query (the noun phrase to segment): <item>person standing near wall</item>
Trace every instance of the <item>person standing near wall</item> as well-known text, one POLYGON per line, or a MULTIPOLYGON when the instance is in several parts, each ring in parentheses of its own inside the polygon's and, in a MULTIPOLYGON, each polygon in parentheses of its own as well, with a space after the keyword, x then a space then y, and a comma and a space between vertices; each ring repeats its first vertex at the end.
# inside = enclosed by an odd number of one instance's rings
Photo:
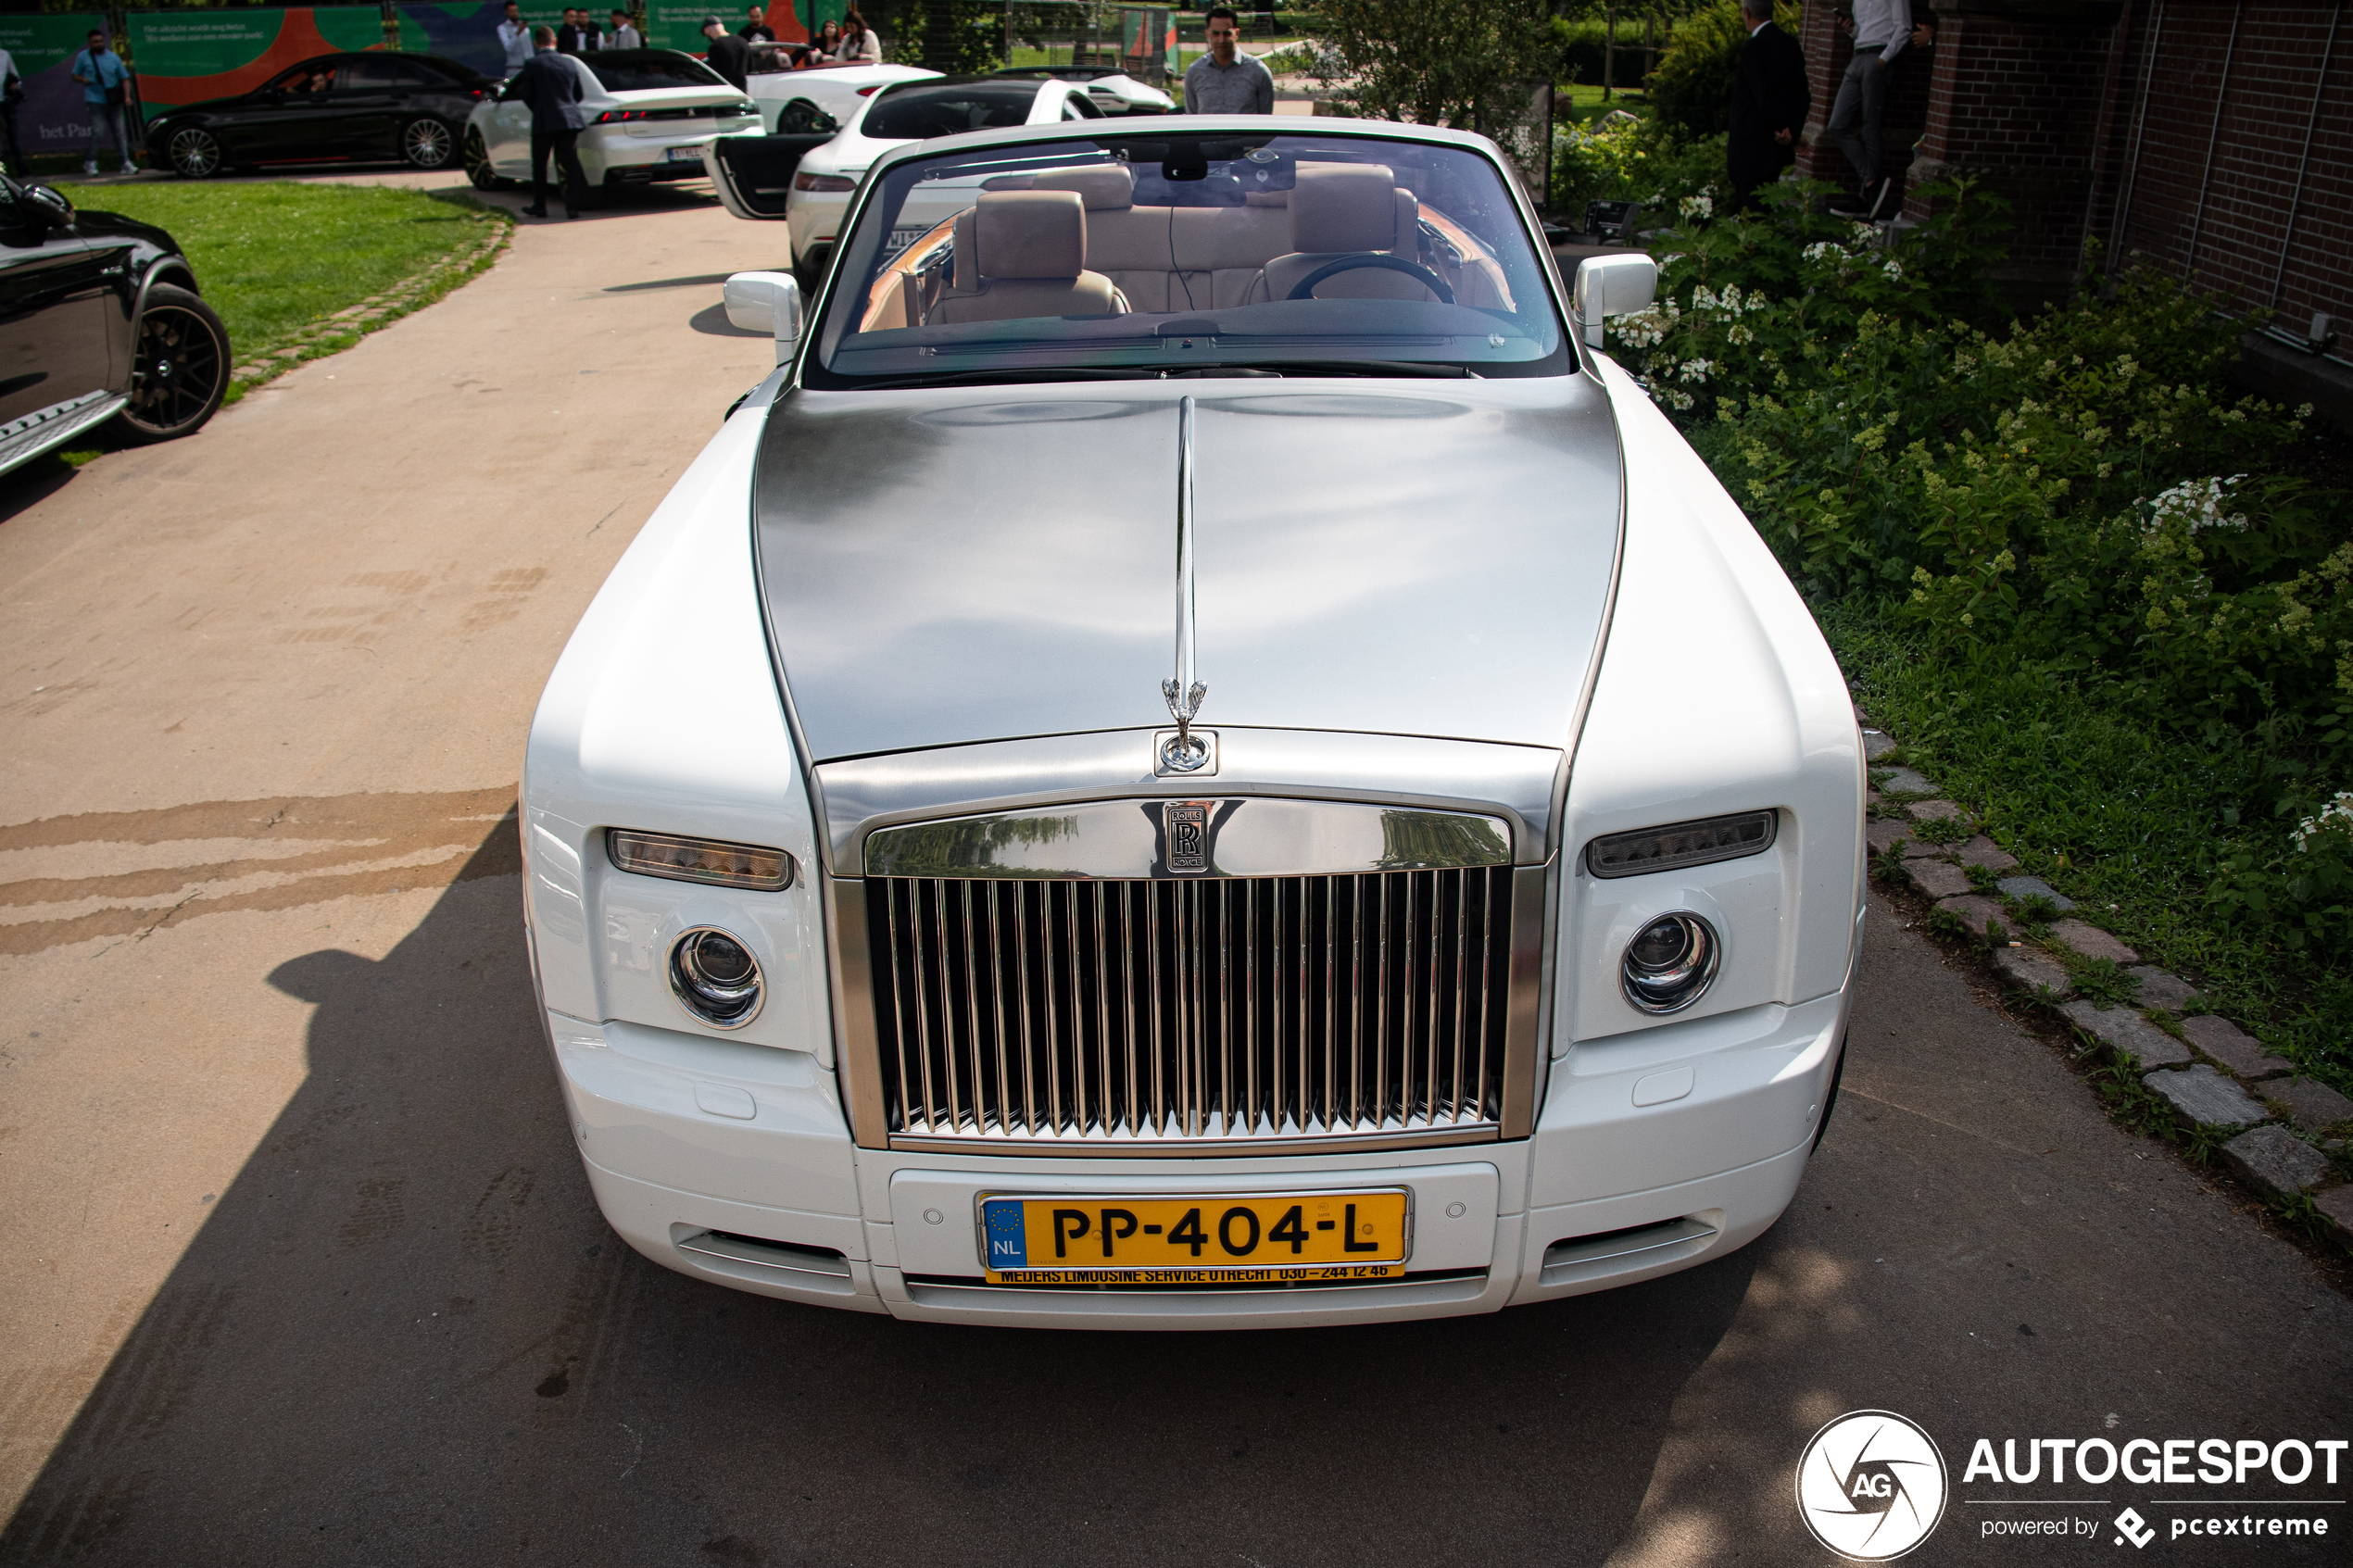
POLYGON ((1883 144, 1881 132, 1890 67, 1908 43, 1925 47, 1933 40, 1932 29, 1912 23, 1910 0, 1854 0, 1851 15, 1842 15, 1839 25, 1854 33, 1854 53, 1841 83, 1825 129, 1856 173, 1860 188, 1856 197, 1832 200, 1828 210, 1835 215, 1866 220, 1876 218, 1886 202, 1894 182, 1880 174, 1883 144))
POLYGON ((612 28, 604 40, 604 47, 616 50, 635 50, 644 47, 642 35, 634 26, 626 10, 616 7, 611 10, 612 28))
POLYGON ((1257 57, 1239 52, 1239 18, 1234 8, 1219 4, 1205 12, 1204 25, 1209 52, 1189 66, 1184 76, 1184 112, 1198 114, 1273 114, 1274 82, 1268 69, 1257 57))
POLYGON ((1734 194, 1734 211, 1760 211, 1755 192, 1794 162, 1796 138, 1805 124, 1811 102, 1803 53, 1796 41, 1773 22, 1773 0, 1742 0, 1742 12, 1751 36, 1741 51, 1732 97, 1728 148, 1728 170, 1734 194))
POLYGON ((510 79, 528 62, 532 54, 532 28, 522 19, 518 0, 506 0, 503 17, 497 26, 497 35, 503 53, 504 76, 510 79))
POLYGON ((589 120, 584 104, 586 69, 558 51, 555 31, 543 26, 534 30, 535 55, 517 77, 512 95, 530 107, 532 120, 532 203, 522 210, 535 219, 548 216, 546 201, 547 167, 552 155, 562 179, 567 220, 578 219, 586 183, 576 148, 579 135, 589 120))
POLYGON ((118 156, 120 169, 127 172, 132 167, 132 156, 123 117, 128 72, 120 56, 111 52, 106 31, 94 29, 88 33, 86 46, 69 62, 69 76, 82 85, 84 107, 92 121, 90 144, 85 150, 83 171, 85 178, 97 173, 96 154, 101 133, 107 136, 118 156))

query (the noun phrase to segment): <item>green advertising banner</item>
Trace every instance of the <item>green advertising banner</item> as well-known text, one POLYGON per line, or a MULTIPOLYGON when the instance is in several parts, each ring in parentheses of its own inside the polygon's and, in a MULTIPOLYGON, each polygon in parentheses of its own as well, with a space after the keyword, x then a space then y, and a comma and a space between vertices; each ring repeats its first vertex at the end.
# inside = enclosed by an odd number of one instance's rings
POLYGON ((165 107, 255 91, 280 71, 319 55, 384 47, 382 11, 375 6, 335 6, 132 13, 129 19, 132 61, 136 69, 140 98, 150 115, 165 107))
POLYGON ((88 31, 107 25, 103 14, 0 15, 0 47, 7 52, 25 88, 25 96, 15 111, 17 134, 22 154, 79 152, 89 146, 91 132, 80 84, 71 80, 68 60, 84 46, 88 31))
MULTIPOLYGON (((488 76, 503 79, 510 74, 497 28, 504 16, 503 0, 463 0, 446 4, 400 4, 397 8, 400 46, 404 51, 431 54, 462 63, 488 76)), ((519 6, 522 21, 531 26, 556 26, 562 20, 563 6, 533 0, 519 6)), ((592 17, 600 30, 610 26, 610 0, 599 8, 592 8, 592 17)))

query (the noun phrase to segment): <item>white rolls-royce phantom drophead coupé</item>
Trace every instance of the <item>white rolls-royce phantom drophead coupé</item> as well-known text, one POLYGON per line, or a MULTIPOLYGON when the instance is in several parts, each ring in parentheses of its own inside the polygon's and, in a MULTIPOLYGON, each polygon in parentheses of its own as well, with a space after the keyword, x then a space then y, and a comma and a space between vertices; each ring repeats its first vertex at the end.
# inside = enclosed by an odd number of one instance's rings
POLYGON ((1792 1200, 1835 1097, 1861 931, 1865 777, 1854 709, 1817 625, 1743 515, 1637 384, 1596 350, 1604 317, 1647 306, 1657 274, 1636 254, 1589 260, 1567 287, 1495 146, 1477 135, 1368 122, 1190 118, 1047 124, 943 137, 891 151, 863 179, 815 299, 781 273, 729 279, 730 313, 774 331, 779 358, 653 515, 580 623, 535 712, 522 793, 533 969, 581 1157, 610 1223, 647 1258, 711 1282, 778 1298, 926 1320, 1101 1328, 1295 1326, 1477 1312, 1635 1282, 1718 1258, 1764 1233, 1792 1200))

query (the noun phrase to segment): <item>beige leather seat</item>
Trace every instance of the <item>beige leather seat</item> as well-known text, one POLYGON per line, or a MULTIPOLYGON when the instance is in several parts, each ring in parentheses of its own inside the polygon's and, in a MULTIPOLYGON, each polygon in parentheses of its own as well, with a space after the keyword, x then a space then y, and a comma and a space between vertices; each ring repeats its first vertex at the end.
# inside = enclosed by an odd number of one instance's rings
POLYGON ((1111 279, 1088 269, 1088 222, 1081 195, 1069 190, 1030 190, 983 193, 975 207, 955 219, 953 277, 927 319, 937 322, 963 323, 1035 318, 1126 313, 1127 303, 1111 279))
MULTIPOLYGON (((1413 194, 1397 186, 1391 169, 1377 165, 1302 165, 1287 206, 1290 252, 1268 259, 1247 297, 1250 302, 1288 300, 1293 288, 1323 265, 1348 256, 1377 252, 1420 264, 1419 207, 1413 194)), ((1316 298, 1375 298, 1436 301, 1439 296, 1419 280, 1390 269, 1357 268, 1333 276, 1315 286, 1316 298)))
POLYGON ((1124 166, 1103 165, 1038 174, 1030 188, 1072 191, 1081 195, 1087 213, 1089 266, 1112 279, 1135 310, 1153 313, 1212 309, 1242 304, 1268 259, 1291 248, 1287 215, 1277 206, 1195 207, 1139 207, 1133 204, 1134 178, 1124 166))

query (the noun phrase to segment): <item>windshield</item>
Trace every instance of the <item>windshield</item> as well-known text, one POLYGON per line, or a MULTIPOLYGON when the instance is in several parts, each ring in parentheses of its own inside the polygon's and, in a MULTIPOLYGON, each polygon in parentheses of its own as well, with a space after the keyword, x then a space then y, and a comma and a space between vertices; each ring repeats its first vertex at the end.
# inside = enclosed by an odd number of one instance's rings
POLYGON ((1111 132, 905 161, 877 179, 845 245, 804 380, 812 387, 1196 374, 1529 375, 1567 373, 1576 362, 1541 261, 1502 171, 1478 152, 1411 141, 1341 135, 1195 136, 1111 132))
POLYGON ((686 87, 715 87, 728 85, 715 73, 686 54, 669 51, 622 51, 589 53, 573 56, 589 69, 605 89, 614 93, 686 87))
POLYGON ((900 89, 880 98, 868 112, 860 129, 864 137, 885 140, 919 140, 984 129, 1024 125, 1037 96, 1035 87, 962 86, 900 89))

